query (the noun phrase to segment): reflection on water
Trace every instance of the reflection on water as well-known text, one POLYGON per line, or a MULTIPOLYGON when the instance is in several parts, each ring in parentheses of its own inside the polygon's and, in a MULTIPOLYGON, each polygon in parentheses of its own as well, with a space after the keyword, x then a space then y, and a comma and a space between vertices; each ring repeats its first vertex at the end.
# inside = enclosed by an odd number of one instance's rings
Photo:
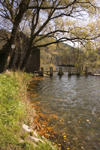
POLYGON ((44 110, 45 108, 51 113, 57 114, 58 118, 59 116, 59 121, 62 117, 64 120, 64 124, 61 132, 66 132, 68 140, 67 144, 69 144, 69 148, 72 150, 78 150, 82 149, 89 150, 100 150, 100 77, 92 76, 84 77, 86 76, 79 76, 81 77, 73 76, 69 77, 66 75, 60 77, 56 75, 52 77, 47 76, 43 79, 45 80, 38 81, 36 87, 34 87, 36 92, 38 96, 33 99, 33 100, 40 101, 43 107, 44 110))

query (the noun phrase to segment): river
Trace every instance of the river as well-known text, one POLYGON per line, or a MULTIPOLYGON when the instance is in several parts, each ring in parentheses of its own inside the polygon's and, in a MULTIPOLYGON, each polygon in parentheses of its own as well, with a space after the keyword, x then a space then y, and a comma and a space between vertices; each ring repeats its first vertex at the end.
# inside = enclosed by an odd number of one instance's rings
POLYGON ((98 76, 86 76, 88 77, 82 76, 78 76, 80 77, 74 76, 68 77, 67 74, 66 74, 61 77, 54 75, 53 77, 47 76, 43 78, 45 79, 36 82, 36 86, 33 89, 33 93, 37 94, 36 95, 35 98, 31 99, 34 101, 39 101, 42 106, 43 110, 46 110, 45 114, 46 113, 56 114, 58 116, 59 120, 59 125, 57 121, 53 122, 56 127, 57 131, 59 129, 62 135, 63 132, 67 133, 67 143, 66 141, 67 148, 65 149, 76 150, 82 150, 80 149, 89 150, 100 150, 100 77, 98 76), (64 122, 62 124, 64 125, 60 126, 60 122, 64 122))

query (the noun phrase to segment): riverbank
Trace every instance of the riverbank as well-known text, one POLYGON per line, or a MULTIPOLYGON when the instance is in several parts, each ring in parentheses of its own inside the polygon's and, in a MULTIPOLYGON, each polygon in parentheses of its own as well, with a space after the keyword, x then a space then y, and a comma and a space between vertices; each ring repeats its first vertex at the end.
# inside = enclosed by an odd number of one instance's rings
POLYGON ((0 74, 0 140, 0 146, 1 150, 26 150, 42 150, 40 149, 47 150, 52 150, 56 149, 51 145, 51 143, 46 140, 47 139, 38 136, 34 131, 34 124, 33 124, 35 113, 36 113, 34 108, 33 108, 29 98, 28 96, 27 89, 30 79, 31 81, 32 76, 33 75, 21 72, 9 72, 9 71, 2 74, 0 74), (28 130, 23 128, 26 126, 29 130, 29 126, 31 128, 30 131, 26 131, 28 130))

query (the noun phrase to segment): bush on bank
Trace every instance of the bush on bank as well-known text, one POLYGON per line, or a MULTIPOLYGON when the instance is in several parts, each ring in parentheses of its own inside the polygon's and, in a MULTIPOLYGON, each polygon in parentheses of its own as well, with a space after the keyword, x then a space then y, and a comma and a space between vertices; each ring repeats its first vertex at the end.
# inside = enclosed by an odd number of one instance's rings
POLYGON ((21 132, 22 123, 26 123, 28 125, 32 125, 33 120, 35 111, 31 107, 27 94, 27 87, 32 76, 32 74, 29 74, 25 73, 18 71, 20 72, 7 72, 0 74, 0 149, 3 150, 43 150, 53 150, 54 148, 47 142, 41 143, 36 147, 35 148, 33 143, 27 141, 23 142, 24 143, 19 142, 22 136, 22 130, 21 132))

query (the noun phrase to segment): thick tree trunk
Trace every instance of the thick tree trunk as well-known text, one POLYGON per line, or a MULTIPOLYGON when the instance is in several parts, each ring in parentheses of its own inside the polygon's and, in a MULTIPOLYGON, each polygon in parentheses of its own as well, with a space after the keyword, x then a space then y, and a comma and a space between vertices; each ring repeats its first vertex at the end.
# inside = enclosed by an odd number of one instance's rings
POLYGON ((10 69, 14 69, 14 61, 15 53, 14 51, 10 60, 10 62, 8 68, 10 69))
POLYGON ((22 58, 21 52, 20 54, 19 52, 17 61, 15 65, 16 66, 16 70, 20 69, 22 58))
POLYGON ((27 0, 22 0, 19 6, 19 12, 15 18, 15 20, 13 24, 13 27, 10 39, 8 42, 8 47, 7 45, 5 56, 3 61, 0 66, 0 72, 2 72, 6 70, 9 65, 12 55, 13 49, 11 47, 12 43, 13 45, 16 37, 16 35, 19 24, 20 23, 23 16, 28 7, 30 0, 25 1, 27 0))
POLYGON ((25 70, 25 68, 30 57, 31 53, 31 49, 28 49, 24 59, 23 60, 20 68, 21 70, 25 70))
POLYGON ((29 45, 27 51, 23 60, 20 68, 21 70, 25 70, 25 68, 30 57, 32 49, 31 48, 33 42, 32 38, 29 43, 29 45))

